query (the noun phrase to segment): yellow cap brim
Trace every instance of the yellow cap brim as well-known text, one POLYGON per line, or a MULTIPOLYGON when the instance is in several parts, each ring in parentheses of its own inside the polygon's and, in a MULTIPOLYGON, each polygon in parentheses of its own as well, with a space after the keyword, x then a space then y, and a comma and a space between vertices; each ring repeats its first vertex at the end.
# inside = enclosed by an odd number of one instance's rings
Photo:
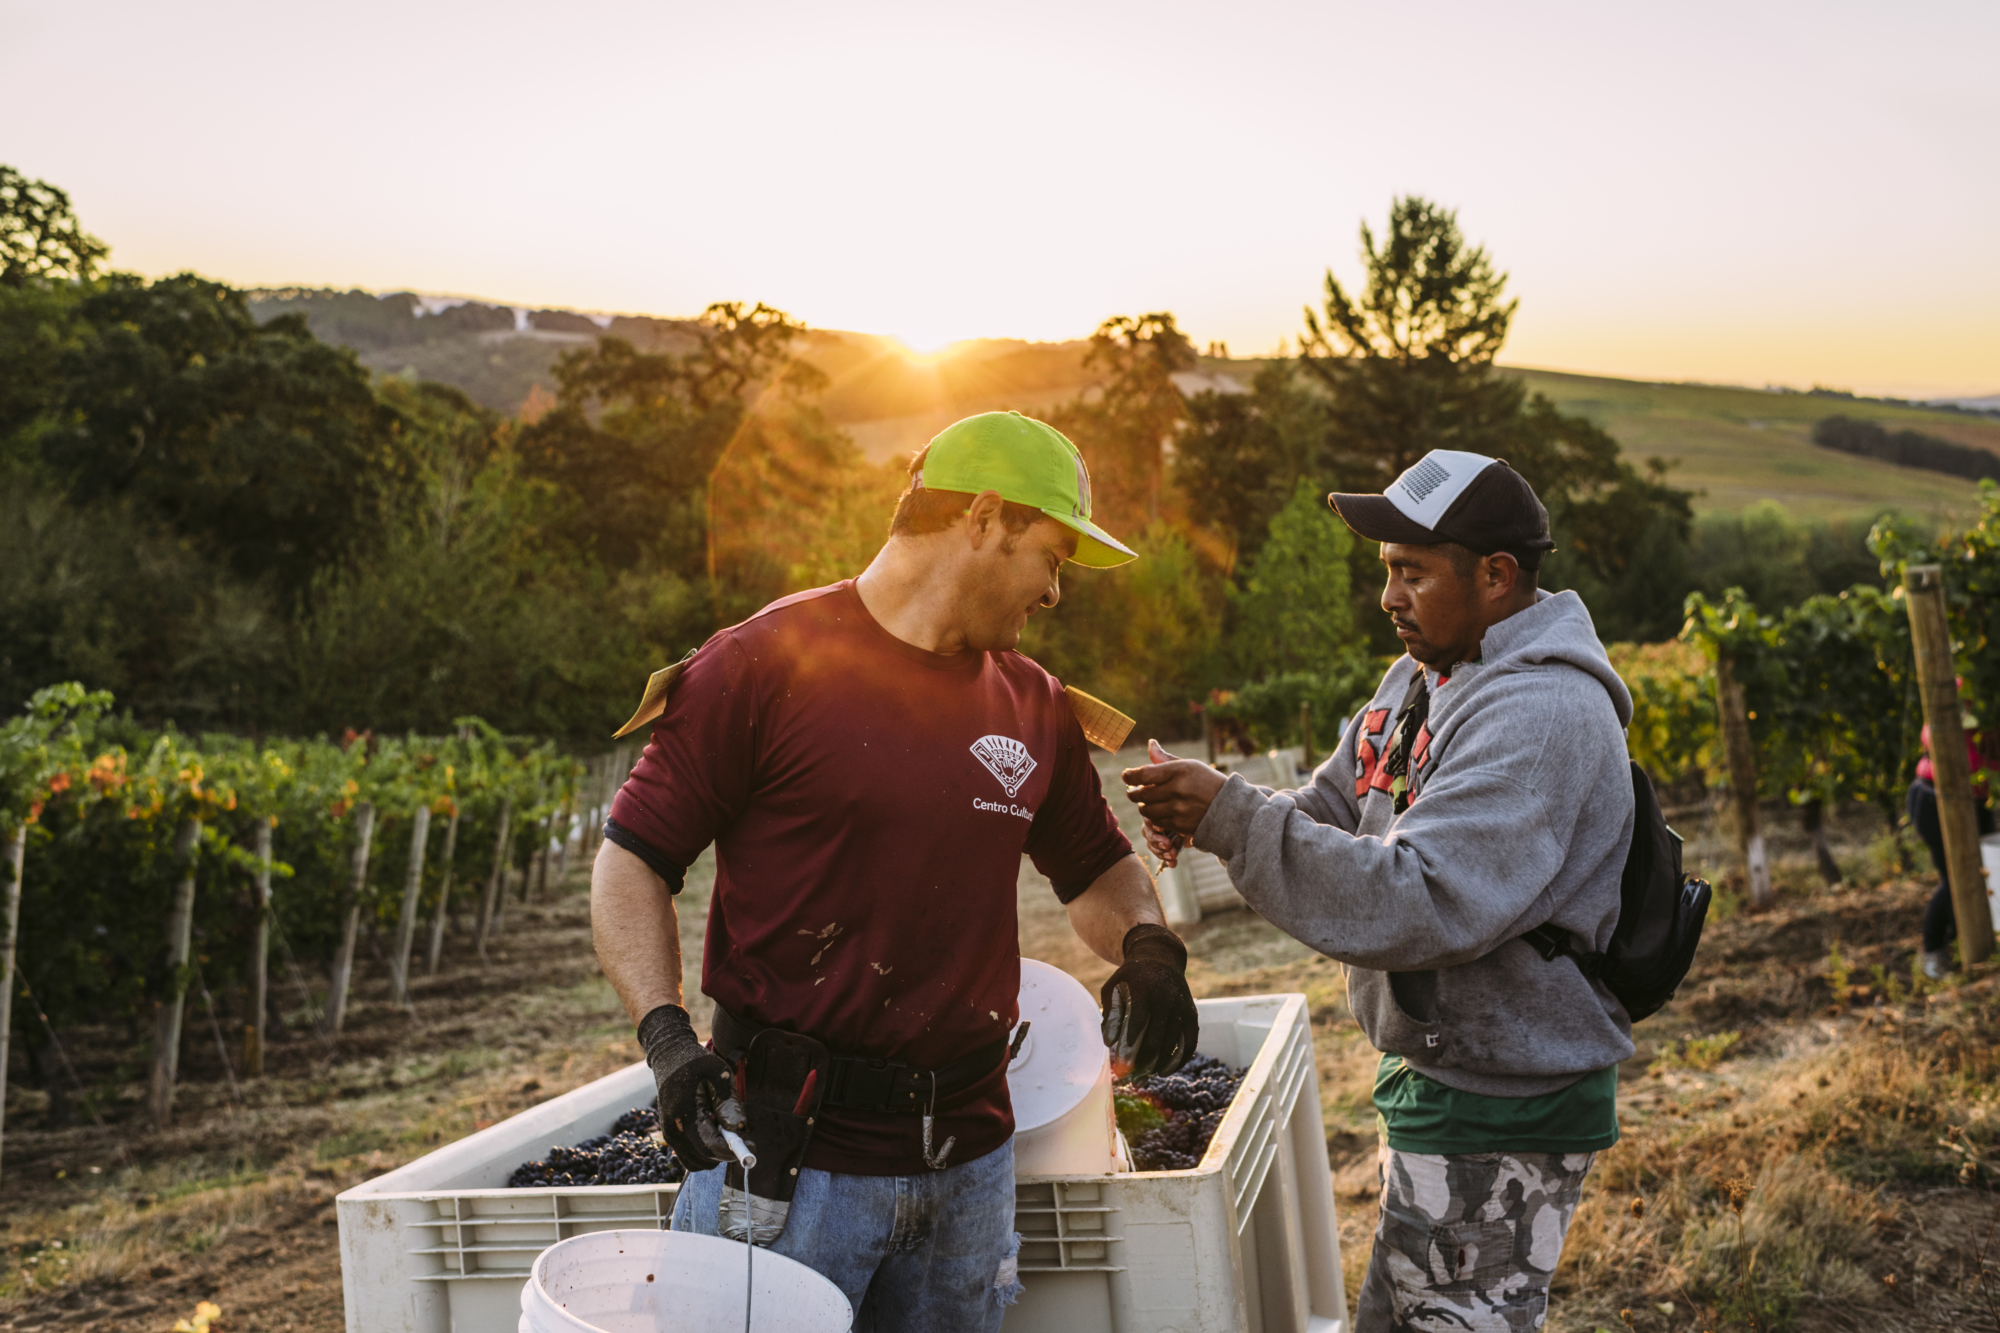
POLYGON ((1046 508, 1041 511, 1048 517, 1069 528, 1079 536, 1078 548, 1070 560, 1086 568, 1110 568, 1119 566, 1138 558, 1138 553, 1125 546, 1089 520, 1055 509, 1046 508))

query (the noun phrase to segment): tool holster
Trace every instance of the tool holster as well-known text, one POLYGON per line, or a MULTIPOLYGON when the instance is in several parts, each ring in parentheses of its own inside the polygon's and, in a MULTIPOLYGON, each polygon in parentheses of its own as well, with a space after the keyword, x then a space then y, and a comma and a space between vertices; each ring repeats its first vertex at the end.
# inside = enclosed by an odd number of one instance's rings
POLYGON ((826 1047, 814 1039, 768 1027, 756 1033, 742 1052, 720 1052, 740 1071, 738 1095, 746 1125, 742 1132, 756 1158, 749 1171, 735 1161, 726 1165, 720 1204, 719 1231, 724 1237, 769 1246, 782 1234, 802 1163, 828 1086, 831 1057, 826 1047))

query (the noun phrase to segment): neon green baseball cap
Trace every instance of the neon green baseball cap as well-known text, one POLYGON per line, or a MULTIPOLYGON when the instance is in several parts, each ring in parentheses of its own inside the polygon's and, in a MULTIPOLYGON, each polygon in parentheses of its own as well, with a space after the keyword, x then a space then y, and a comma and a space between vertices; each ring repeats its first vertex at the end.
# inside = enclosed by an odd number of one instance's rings
POLYGON ((1077 533, 1079 539, 1073 562, 1089 568, 1109 568, 1134 560, 1138 555, 1090 521, 1091 494, 1087 468, 1077 448, 1055 428, 1015 411, 978 414, 956 422, 933 438, 914 486, 935 490, 976 493, 993 490, 1006 500, 1034 508, 1077 533))

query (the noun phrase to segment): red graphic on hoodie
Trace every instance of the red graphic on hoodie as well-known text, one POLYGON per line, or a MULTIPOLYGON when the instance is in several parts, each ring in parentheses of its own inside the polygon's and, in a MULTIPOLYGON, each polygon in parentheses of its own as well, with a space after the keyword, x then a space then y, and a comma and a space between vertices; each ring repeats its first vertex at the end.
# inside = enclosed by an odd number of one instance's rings
POLYGON ((1364 714, 1361 737, 1357 737, 1355 795, 1356 800, 1364 798, 1369 790, 1387 790, 1392 780, 1383 767, 1388 751, 1386 731, 1390 716, 1390 709, 1372 709, 1364 714))

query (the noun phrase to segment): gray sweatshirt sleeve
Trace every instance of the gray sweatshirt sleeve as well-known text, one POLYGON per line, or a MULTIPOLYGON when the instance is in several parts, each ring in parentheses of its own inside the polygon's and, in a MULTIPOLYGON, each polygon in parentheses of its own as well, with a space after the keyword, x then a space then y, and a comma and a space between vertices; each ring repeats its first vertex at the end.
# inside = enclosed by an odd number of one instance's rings
POLYGON ((1239 893, 1273 924, 1328 956, 1372 970, 1409 971, 1449 967, 1476 959, 1551 915, 1548 888, 1561 866, 1569 819, 1554 828, 1548 812, 1585 804, 1566 782, 1596 781, 1604 768, 1598 757, 1570 753, 1566 739, 1602 730, 1563 725, 1580 708, 1610 709, 1601 686, 1579 675, 1553 690, 1547 678, 1492 682, 1490 699, 1445 737, 1443 753, 1416 801, 1380 836, 1357 836, 1316 813, 1342 814, 1351 828, 1353 803, 1329 795, 1336 774, 1322 768, 1310 793, 1261 794, 1235 777, 1219 793, 1195 835, 1195 845, 1224 857, 1239 893))
POLYGON ((1359 826, 1359 808, 1352 795, 1356 740, 1360 732, 1361 712, 1357 711, 1348 726, 1336 751, 1313 772, 1311 780, 1306 787, 1290 793, 1299 809, 1303 811, 1316 823, 1352 832, 1359 826))

